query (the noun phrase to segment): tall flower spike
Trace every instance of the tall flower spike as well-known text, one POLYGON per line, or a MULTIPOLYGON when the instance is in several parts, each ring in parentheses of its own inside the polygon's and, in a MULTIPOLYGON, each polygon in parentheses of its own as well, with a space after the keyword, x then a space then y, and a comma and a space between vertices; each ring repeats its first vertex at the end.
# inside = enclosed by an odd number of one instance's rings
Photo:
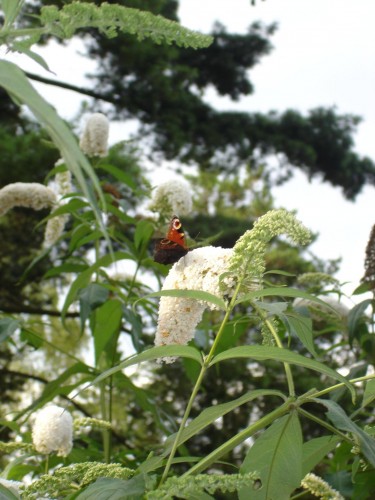
POLYGON ((80 147, 85 154, 89 156, 98 156, 102 157, 107 156, 109 128, 109 122, 105 115, 98 113, 94 113, 87 120, 80 142, 80 147))
POLYGON ((305 476, 301 482, 301 486, 317 497, 326 500, 344 500, 344 497, 336 490, 331 487, 328 483, 318 476, 312 473, 310 473, 305 476))
POLYGON ((52 207, 56 201, 56 193, 50 188, 38 183, 26 183, 16 182, 18 183, 13 183, 6 186, 0 190, 0 216, 5 214, 14 207, 22 207, 31 208, 35 210, 39 210, 52 207))
POLYGON ((178 179, 171 179, 161 184, 154 190, 151 201, 149 205, 150 210, 164 214, 168 217, 175 212, 179 215, 189 214, 192 209, 192 193, 189 184, 185 181, 178 179))
POLYGON ((300 223, 293 214, 283 209, 269 211, 263 216, 256 220, 252 229, 245 232, 236 243, 233 249, 233 256, 230 263, 230 271, 235 273, 239 276, 244 276, 249 280, 260 280, 265 270, 265 256, 267 245, 273 237, 283 234, 285 234, 291 238, 293 242, 300 244, 307 244, 311 238, 311 232, 300 223))
POLYGON ((32 431, 32 440, 36 451, 43 454, 47 454, 56 451, 58 456, 67 456, 70 452, 72 448, 73 425, 73 421, 72 417, 68 411, 61 407, 51 405, 39 410, 36 415, 32 431))
MULTIPOLYGON (((206 291, 219 297, 229 294, 232 289, 232 281, 224 279, 221 285, 219 278, 227 269, 232 250, 209 246, 193 250, 179 260, 171 269, 163 285, 163 290, 176 289, 186 289, 206 291), (222 290, 223 286, 227 290, 222 290)), ((155 341, 155 345, 186 344, 194 337, 195 329, 201 318, 206 307, 213 309, 217 308, 213 304, 189 298, 164 296, 160 299, 158 324, 155 341)), ((166 362, 171 362, 175 359, 165 359, 166 362)))

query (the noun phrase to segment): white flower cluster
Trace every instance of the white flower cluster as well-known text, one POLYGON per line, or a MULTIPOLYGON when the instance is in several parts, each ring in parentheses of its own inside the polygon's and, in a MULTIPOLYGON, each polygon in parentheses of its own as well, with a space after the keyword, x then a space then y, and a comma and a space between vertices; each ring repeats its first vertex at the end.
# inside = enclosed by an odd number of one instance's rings
POLYGON ((13 183, 6 186, 0 190, 0 216, 6 214, 11 209, 15 207, 22 207, 31 208, 35 210, 39 210, 52 207, 56 201, 56 194, 52 189, 39 183, 28 183, 16 182, 18 183, 13 183))
POLYGON ((52 452, 56 451, 58 456, 67 456, 70 452, 73 445, 72 441, 73 437, 73 421, 72 417, 68 411, 61 407, 51 405, 39 410, 36 415, 32 431, 32 436, 33 444, 37 452, 44 454, 48 454, 52 452))
MULTIPOLYGON (((63 214, 52 218, 48 220, 46 226, 45 230, 43 246, 47 248, 51 247, 59 238, 63 232, 69 217, 68 214, 63 214)), ((56 181, 58 196, 59 194, 61 198, 72 191, 72 183, 71 172, 68 170, 64 172, 57 173, 55 177, 55 183, 56 181)))
POLYGON ((344 500, 344 497, 336 490, 331 487, 328 483, 318 476, 312 473, 308 473, 301 482, 301 486, 317 497, 326 500, 344 500))
POLYGON ((192 211, 192 193, 189 185, 186 181, 178 179, 171 179, 161 184, 154 190, 151 201, 148 208, 153 211, 169 216, 173 214, 181 215, 188 214, 192 211))
POLYGON ((108 145, 109 126, 109 122, 105 115, 98 113, 94 113, 88 118, 82 135, 80 141, 80 148, 87 156, 98 156, 103 157, 107 155, 108 145))
MULTIPOLYGON (((232 250, 209 246, 193 250, 179 260, 171 269, 163 285, 163 290, 176 289, 184 289, 205 291, 222 298, 224 294, 229 294, 234 284, 228 279, 224 279, 220 287, 219 277, 228 269, 229 261, 232 255, 232 250), (220 288, 223 284, 228 287, 224 293, 220 288)), ((206 307, 213 309, 218 308, 214 304, 189 298, 164 296, 160 300, 158 326, 154 344, 158 346, 172 344, 185 344, 194 337, 195 329, 201 318, 206 307)), ((170 362, 174 359, 165 359, 165 361, 170 362)))

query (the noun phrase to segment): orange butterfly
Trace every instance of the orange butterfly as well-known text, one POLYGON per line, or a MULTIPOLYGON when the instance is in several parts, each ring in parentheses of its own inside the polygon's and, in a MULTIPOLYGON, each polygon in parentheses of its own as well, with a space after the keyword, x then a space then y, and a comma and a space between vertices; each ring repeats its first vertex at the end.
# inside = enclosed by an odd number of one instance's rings
POLYGON ((155 246, 154 251, 154 260, 159 263, 167 265, 168 264, 172 264, 178 261, 179 259, 187 254, 189 250, 185 241, 185 235, 180 221, 177 216, 173 216, 170 222, 167 234, 165 238, 158 241, 155 246))

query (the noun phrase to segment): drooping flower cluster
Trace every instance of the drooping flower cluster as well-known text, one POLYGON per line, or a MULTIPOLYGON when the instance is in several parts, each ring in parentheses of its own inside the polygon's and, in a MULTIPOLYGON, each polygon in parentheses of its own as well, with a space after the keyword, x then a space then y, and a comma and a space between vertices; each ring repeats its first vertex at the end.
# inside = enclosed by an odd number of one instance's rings
POLYGON ((0 190, 0 216, 5 214, 14 207, 22 207, 31 208, 35 210, 39 210, 52 207, 56 201, 56 194, 52 189, 39 183, 28 183, 16 182, 18 183, 13 183, 6 186, 0 190))
POLYGON ((105 464, 97 462, 82 462, 63 467, 57 468, 51 473, 42 475, 40 478, 30 484, 24 489, 22 498, 32 499, 59 498, 67 498, 67 493, 75 494, 78 488, 85 487, 99 478, 105 477, 126 480, 134 475, 134 471, 128 468, 124 467, 120 463, 105 464))
MULTIPOLYGON (((230 297, 236 284, 245 278, 246 284, 246 290, 258 287, 265 269, 265 260, 266 246, 273 237, 284 233, 297 243, 306 244, 310 238, 310 232, 290 213, 285 210, 273 210, 258 219, 254 225, 253 229, 248 231, 238 240, 233 249, 227 249, 211 247, 205 247, 193 250, 179 260, 171 269, 163 285, 163 290, 178 289, 198 290, 208 292, 221 298, 230 297), (224 279, 220 279, 220 275, 224 275, 224 279)), ((160 300, 158 325, 155 341, 156 346, 172 344, 185 344, 193 338, 196 326, 199 322, 206 307, 215 308, 214 304, 190 298, 164 296, 160 300)), ((272 343, 270 334, 267 330, 268 339, 267 344, 272 343)), ((263 326, 263 334, 269 326, 263 326)))
POLYGON ((32 440, 35 448, 39 453, 46 454, 57 451, 57 455, 65 457, 69 454, 72 448, 73 430, 73 421, 72 417, 68 411, 61 407, 51 405, 39 410, 36 414, 32 432, 32 440))
POLYGON ((236 243, 233 249, 233 257, 230 264, 230 271, 235 272, 239 275, 246 275, 247 279, 252 279, 259 280, 262 276, 265 270, 265 256, 267 245, 273 237, 283 234, 287 235, 293 242, 300 244, 306 244, 310 241, 311 237, 310 231, 299 222, 293 214, 283 209, 270 211, 255 221, 253 228, 245 232, 236 243))
POLYGON ((331 487, 328 483, 318 476, 312 473, 310 473, 305 476, 301 482, 301 486, 317 497, 323 500, 344 500, 344 497, 336 490, 331 487))
MULTIPOLYGON (((163 290, 180 289, 198 290, 208 292, 219 297, 223 297, 224 293, 229 294, 233 286, 233 281, 224 279, 220 284, 220 276, 227 270, 229 261, 232 255, 232 250, 209 246, 196 249, 189 252, 186 256, 181 258, 171 269, 163 285, 163 290), (227 290, 223 291, 223 283, 227 290)), ((206 307, 213 309, 218 308, 214 304, 190 298, 165 296, 160 299, 158 326, 155 341, 156 346, 172 344, 185 344, 193 338, 196 326, 199 322, 206 307)))
MULTIPOLYGON (((63 232, 69 217, 68 214, 63 214, 50 218, 47 222, 45 230, 43 246, 47 248, 51 247, 59 238, 63 232)), ((72 192, 72 182, 71 173, 68 169, 67 171, 57 173, 55 177, 57 192, 60 198, 72 192)), ((61 201, 59 201, 59 205, 61 205, 61 201)), ((58 165, 58 161, 56 165, 58 165)))
POLYGON ((87 156, 98 156, 103 157, 107 155, 108 145, 109 126, 109 122, 105 115, 98 113, 94 113, 88 118, 82 135, 80 141, 80 148, 87 156))
POLYGON ((233 493, 242 489, 252 487, 259 477, 258 472, 250 472, 242 474, 200 474, 183 477, 171 477, 160 487, 156 490, 148 492, 147 500, 164 500, 172 498, 202 498, 207 497, 207 493, 213 495, 219 491, 224 494, 227 493, 233 493))
POLYGON ((189 185, 186 181, 178 179, 171 179, 161 184, 154 190, 151 201, 149 205, 149 209, 160 214, 164 214, 168 217, 174 214, 182 215, 191 213, 192 207, 192 193, 189 185))

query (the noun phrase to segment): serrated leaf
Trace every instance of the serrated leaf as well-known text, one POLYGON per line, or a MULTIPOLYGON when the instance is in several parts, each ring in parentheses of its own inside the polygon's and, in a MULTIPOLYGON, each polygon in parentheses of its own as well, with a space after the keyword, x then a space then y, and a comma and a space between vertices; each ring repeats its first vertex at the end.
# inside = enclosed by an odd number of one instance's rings
POLYGON ((348 417, 343 409, 334 401, 314 398, 313 400, 327 408, 327 416, 337 428, 352 433, 357 438, 361 451, 368 461, 375 467, 375 439, 364 431, 348 417))
POLYGON ((9 317, 2 317, 4 318, 0 318, 0 343, 4 342, 5 341, 10 337, 11 337, 16 330, 20 327, 20 325, 19 321, 9 317))
POLYGON ((262 484, 260 489, 254 490, 253 487, 239 490, 239 500, 270 500, 268 499, 287 500, 290 498, 290 494, 299 486, 302 478, 302 434, 299 422, 298 416, 295 412, 280 418, 276 421, 264 432, 263 432, 250 449, 240 469, 242 473, 251 472, 256 471, 260 473, 260 480, 262 484))
POLYGON ((321 373, 329 376, 345 384, 352 394, 352 399, 355 400, 355 391, 353 386, 347 379, 337 372, 324 364, 312 359, 303 356, 283 348, 262 346, 255 345, 257 346, 242 346, 233 348, 214 356, 209 366, 228 359, 243 358, 249 358, 261 361, 269 359, 286 363, 295 364, 321 373))
POLYGON ((324 436, 314 438, 303 444, 302 451, 302 477, 313 470, 329 452, 335 449, 338 444, 341 440, 340 438, 334 435, 324 436))

